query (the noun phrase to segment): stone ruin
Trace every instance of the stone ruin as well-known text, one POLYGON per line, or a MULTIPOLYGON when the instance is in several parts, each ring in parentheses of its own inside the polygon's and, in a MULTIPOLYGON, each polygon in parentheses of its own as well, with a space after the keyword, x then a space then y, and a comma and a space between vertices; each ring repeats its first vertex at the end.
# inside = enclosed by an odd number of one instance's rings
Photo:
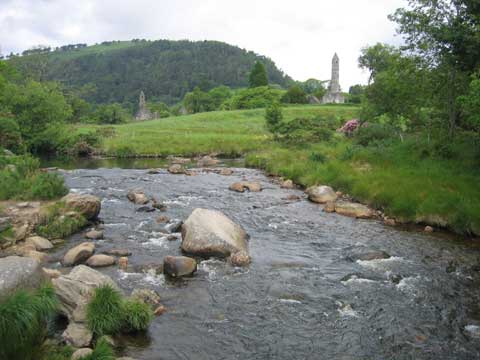
POLYGON ((335 52, 332 62, 332 75, 327 92, 322 99, 322 104, 327 104, 332 103, 341 104, 345 103, 345 98, 341 91, 339 80, 339 57, 335 52))
POLYGON ((139 101, 139 109, 135 117, 136 121, 142 121, 155 119, 159 118, 158 113, 156 112, 152 112, 147 108, 146 103, 145 95, 143 91, 140 92, 139 101))

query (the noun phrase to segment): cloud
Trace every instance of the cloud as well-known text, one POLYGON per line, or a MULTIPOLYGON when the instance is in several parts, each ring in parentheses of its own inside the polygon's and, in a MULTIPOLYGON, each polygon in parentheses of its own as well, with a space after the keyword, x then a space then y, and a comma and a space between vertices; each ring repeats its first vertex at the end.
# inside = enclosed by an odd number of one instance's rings
POLYGON ((55 46, 73 43, 86 43, 91 44, 108 40, 126 40, 134 38, 161 39, 221 40, 272 58, 284 71, 295 79, 304 80, 311 77, 329 80, 331 58, 336 51, 341 60, 341 82, 344 89, 355 83, 366 83, 367 75, 358 68, 357 59, 363 46, 379 42, 398 43, 400 38, 395 38, 395 26, 386 17, 397 8, 406 5, 406 0, 298 0, 294 1, 276 0, 245 0, 241 1, 213 0, 48 0, 0 0, 0 45, 3 53, 18 52, 39 44, 55 46))

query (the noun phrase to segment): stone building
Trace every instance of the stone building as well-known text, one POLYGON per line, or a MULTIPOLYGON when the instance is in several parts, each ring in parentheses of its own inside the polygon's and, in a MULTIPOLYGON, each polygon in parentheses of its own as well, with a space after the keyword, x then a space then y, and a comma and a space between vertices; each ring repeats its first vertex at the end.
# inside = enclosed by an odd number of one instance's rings
POLYGON ((140 92, 139 101, 139 109, 135 117, 135 119, 139 121, 150 120, 158 118, 158 114, 156 112, 152 112, 147 108, 146 103, 145 95, 143 91, 140 92))
POLYGON ((326 93, 322 99, 322 104, 334 103, 341 104, 345 103, 345 98, 341 91, 339 79, 339 57, 335 52, 332 62, 332 74, 330 83, 326 93))

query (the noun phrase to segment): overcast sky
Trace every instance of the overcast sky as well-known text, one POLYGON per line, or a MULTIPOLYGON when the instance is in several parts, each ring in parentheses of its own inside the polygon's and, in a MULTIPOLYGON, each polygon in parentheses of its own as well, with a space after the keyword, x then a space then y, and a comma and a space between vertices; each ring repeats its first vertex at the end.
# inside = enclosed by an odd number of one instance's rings
POLYGON ((220 40, 269 57, 284 71, 297 80, 305 80, 312 77, 325 80, 330 78, 331 59, 335 51, 339 54, 341 63, 340 80, 344 91, 353 84, 366 82, 367 75, 358 68, 357 59, 363 46, 380 42, 398 44, 400 40, 395 34, 395 26, 386 17, 396 9, 406 5, 406 0, 245 0, 238 1, 226 0, 0 0, 0 44, 3 54, 22 51, 38 44, 54 46, 76 43, 91 44, 108 40, 128 40, 134 38, 163 39, 220 40))

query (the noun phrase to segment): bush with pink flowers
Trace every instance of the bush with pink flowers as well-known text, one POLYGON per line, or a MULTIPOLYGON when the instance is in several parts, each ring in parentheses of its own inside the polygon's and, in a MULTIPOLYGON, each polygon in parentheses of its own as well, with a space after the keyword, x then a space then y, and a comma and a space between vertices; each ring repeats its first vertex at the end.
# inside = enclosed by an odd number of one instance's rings
POLYGON ((360 123, 359 120, 355 119, 353 119, 348 121, 340 128, 336 130, 339 132, 345 133, 348 137, 349 136, 358 128, 360 123))

